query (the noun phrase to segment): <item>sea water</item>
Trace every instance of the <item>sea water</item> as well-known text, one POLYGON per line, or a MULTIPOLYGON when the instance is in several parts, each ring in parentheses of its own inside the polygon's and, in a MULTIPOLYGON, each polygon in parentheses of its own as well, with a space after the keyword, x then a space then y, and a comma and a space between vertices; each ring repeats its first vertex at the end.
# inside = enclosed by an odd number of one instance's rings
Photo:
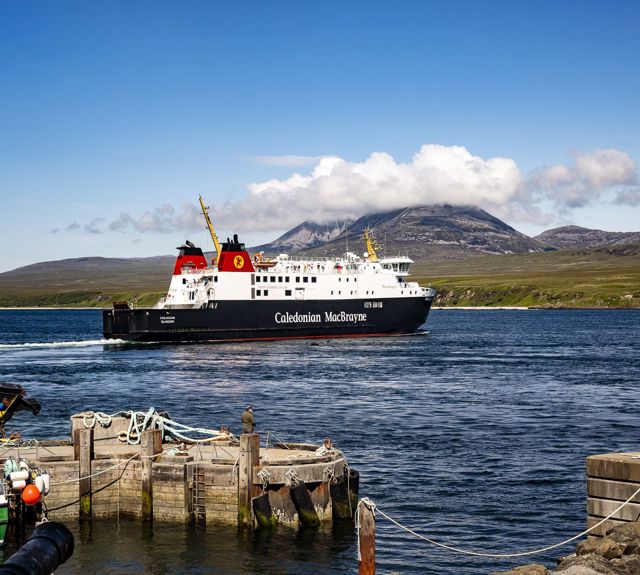
MULTIPOLYGON (((21 412, 7 426, 33 438, 68 437, 70 414, 90 409, 108 413, 153 407, 169 411, 175 421, 213 428, 226 424, 239 434, 240 415, 247 403, 253 403, 259 431, 272 431, 286 440, 320 442, 328 436, 345 452, 352 467, 361 471, 360 494, 371 498, 383 512, 415 531, 442 543, 474 551, 501 553, 527 551, 556 543, 582 531, 586 527, 585 458, 589 454, 640 449, 640 419, 637 402, 640 390, 640 311, 433 311, 421 336, 234 344, 126 344, 102 340, 99 311, 16 311, 0 310, 0 381, 20 384, 44 406, 38 418, 21 412)), ((76 552, 57 574, 183 573, 188 574, 325 574, 357 572, 356 538, 352 529, 344 526, 251 533, 225 526, 146 524, 131 520, 95 521, 89 530, 70 524, 76 536, 76 552)), ((536 557, 513 560, 484 559, 443 550, 418 539, 378 515, 377 552, 379 573, 409 573, 480 574, 532 561, 553 565, 555 558, 572 551, 572 545, 536 557)))

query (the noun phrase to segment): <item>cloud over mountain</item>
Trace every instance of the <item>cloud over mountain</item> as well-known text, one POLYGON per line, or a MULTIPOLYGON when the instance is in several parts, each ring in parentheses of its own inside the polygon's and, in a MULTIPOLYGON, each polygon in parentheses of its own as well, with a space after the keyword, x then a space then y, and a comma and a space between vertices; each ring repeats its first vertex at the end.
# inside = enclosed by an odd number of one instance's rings
POLYGON ((486 160, 471 154, 466 148, 458 146, 424 145, 408 163, 397 162, 386 152, 373 152, 364 162, 349 162, 337 157, 322 157, 309 175, 294 174, 283 180, 276 179, 249 184, 247 197, 232 206, 224 206, 215 216, 227 226, 239 230, 246 228, 266 230, 291 227, 305 220, 324 222, 346 218, 355 218, 366 212, 383 211, 401 207, 441 203, 473 204, 495 210, 517 198, 518 191, 522 184, 522 175, 513 159, 497 157, 486 160))
MULTIPOLYGON (((273 231, 291 228, 303 221, 322 223, 358 217, 364 214, 415 206, 440 204, 476 206, 507 220, 548 224, 557 214, 601 200, 633 205, 640 203, 640 188, 637 164, 627 153, 614 149, 601 149, 576 155, 572 163, 541 167, 524 177, 514 159, 502 157, 484 159, 469 152, 464 146, 423 145, 409 162, 398 162, 386 152, 374 152, 362 162, 350 162, 338 157, 264 156, 258 159, 264 163, 301 167, 313 161, 314 167, 308 175, 296 172, 287 178, 250 183, 247 187, 248 193, 241 201, 212 208, 212 215, 217 225, 225 229, 239 231, 273 231)), ((203 227, 200 211, 194 203, 184 203, 179 210, 170 205, 164 205, 137 216, 125 212, 106 226, 110 231, 167 232, 199 230, 203 227)), ((97 234, 95 219, 86 230, 97 234)))

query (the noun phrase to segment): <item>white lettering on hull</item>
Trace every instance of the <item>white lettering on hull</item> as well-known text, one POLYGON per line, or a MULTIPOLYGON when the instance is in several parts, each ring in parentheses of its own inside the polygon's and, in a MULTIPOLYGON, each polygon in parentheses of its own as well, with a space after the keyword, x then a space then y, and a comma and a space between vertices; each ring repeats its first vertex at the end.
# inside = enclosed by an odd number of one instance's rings
MULTIPOLYGON (((301 314, 297 312, 293 314, 277 312, 274 317, 276 323, 280 324, 285 323, 322 323, 323 321, 321 314, 305 313, 301 314)), ((340 312, 324 312, 324 322, 333 323, 367 322, 367 313, 347 313, 342 311, 340 312)))

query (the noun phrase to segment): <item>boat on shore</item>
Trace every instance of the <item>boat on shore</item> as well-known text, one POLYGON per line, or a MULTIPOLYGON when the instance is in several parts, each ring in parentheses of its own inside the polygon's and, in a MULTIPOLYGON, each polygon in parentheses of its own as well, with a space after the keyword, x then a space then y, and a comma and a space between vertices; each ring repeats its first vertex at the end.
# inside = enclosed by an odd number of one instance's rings
POLYGON ((135 308, 125 302, 115 302, 112 310, 103 310, 103 333, 106 338, 140 341, 228 341, 397 335, 415 333, 425 322, 437 291, 407 280, 412 260, 405 256, 378 259, 375 241, 369 230, 365 230, 366 253, 361 257, 351 252, 332 258, 295 258, 283 253, 270 260, 261 253, 251 256, 236 235, 223 243, 219 243, 204 203, 199 199, 218 256, 209 262, 201 249, 188 241, 180 247, 167 295, 152 308, 135 308))

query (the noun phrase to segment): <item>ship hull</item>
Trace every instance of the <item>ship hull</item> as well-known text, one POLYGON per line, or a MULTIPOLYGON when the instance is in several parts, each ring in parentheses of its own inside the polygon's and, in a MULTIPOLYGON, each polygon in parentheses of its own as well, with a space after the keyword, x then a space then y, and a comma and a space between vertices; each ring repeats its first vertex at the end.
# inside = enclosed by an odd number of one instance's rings
POLYGON ((106 338, 136 341, 167 341, 172 342, 265 340, 299 338, 322 338, 408 334, 416 332, 426 321, 432 302, 432 297, 405 298, 389 298, 374 302, 359 299, 347 300, 285 301, 280 300, 268 301, 218 301, 206 308, 192 309, 119 309, 103 311, 103 333, 106 338))

